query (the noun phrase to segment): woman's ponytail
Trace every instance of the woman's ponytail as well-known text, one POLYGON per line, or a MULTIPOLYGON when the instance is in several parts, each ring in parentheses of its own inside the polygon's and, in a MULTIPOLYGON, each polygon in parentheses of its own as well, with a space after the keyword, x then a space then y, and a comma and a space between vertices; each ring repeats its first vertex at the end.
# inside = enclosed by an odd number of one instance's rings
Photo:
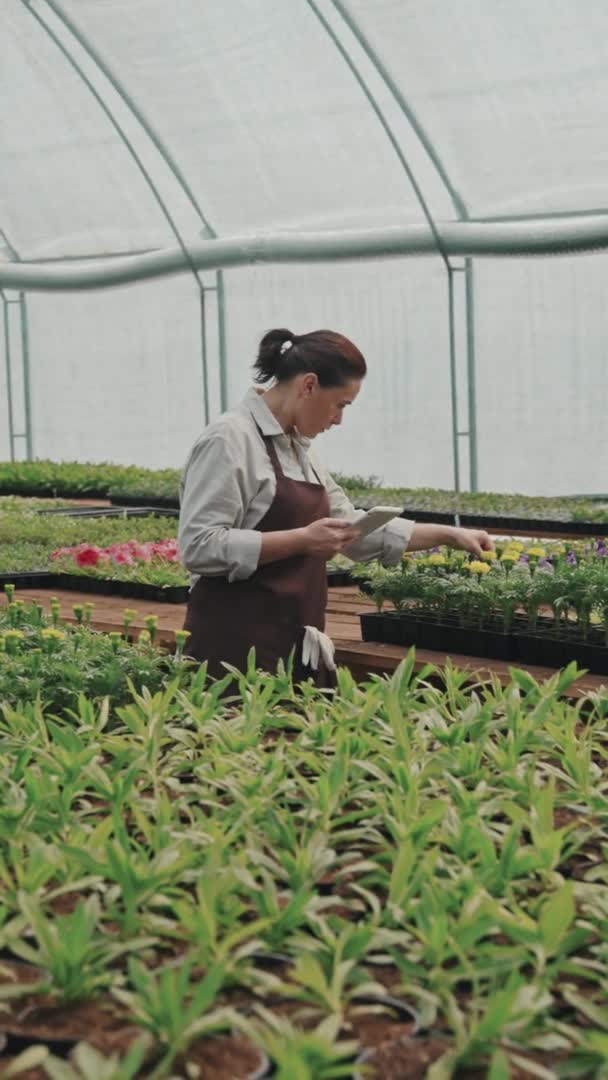
POLYGON ((254 366, 256 382, 264 383, 272 379, 278 379, 286 377, 284 373, 289 365, 287 354, 294 344, 296 336, 290 330, 283 328, 269 330, 263 337, 259 346, 257 358, 254 366))

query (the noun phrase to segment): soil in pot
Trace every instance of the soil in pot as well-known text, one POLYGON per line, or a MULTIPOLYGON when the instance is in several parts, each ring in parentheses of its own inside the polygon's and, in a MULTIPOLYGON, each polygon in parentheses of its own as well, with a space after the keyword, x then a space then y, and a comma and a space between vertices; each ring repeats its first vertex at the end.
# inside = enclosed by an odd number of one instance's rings
MULTIPOLYGON (((125 1051, 142 1030, 129 1022, 124 1013, 120 1013, 109 996, 57 1005, 49 994, 33 993, 7 1003, 9 1007, 1 1013, 0 1026, 7 1038, 6 1054, 16 1055, 32 1044, 41 1043, 49 1046, 55 1054, 64 1055, 77 1042, 86 1041, 102 1052, 125 1051)), ((0 983, 34 984, 42 978, 42 973, 32 966, 3 960, 0 971, 0 983)))
POLYGON ((191 1044, 186 1054, 177 1058, 172 1067, 172 1075, 189 1075, 185 1068, 194 1066, 198 1069, 197 1080, 260 1080, 269 1074, 270 1064, 266 1054, 246 1037, 239 1034, 227 1034, 210 1038, 200 1039, 191 1044))
MULTIPOLYGON (((440 1035, 430 1035, 412 1038, 407 1036, 394 1040, 386 1041, 376 1048, 360 1055, 357 1064, 360 1068, 355 1070, 354 1077, 358 1080, 418 1080, 425 1077, 430 1066, 452 1048, 452 1042, 440 1035)), ((564 1055, 541 1055, 517 1051, 518 1060, 530 1060, 531 1070, 510 1060, 510 1080, 532 1080, 534 1063, 549 1069, 559 1061, 564 1059, 564 1055)), ((456 1068, 453 1074, 453 1080, 483 1080, 488 1074, 488 1063, 477 1066, 465 1065, 456 1068)))
POLYGON ((359 1056, 354 1076, 359 1080, 396 1080, 420 1080, 425 1077, 429 1067, 449 1049, 450 1044, 441 1037, 414 1037, 405 1035, 395 1039, 387 1039, 377 1046, 366 1050, 359 1056))

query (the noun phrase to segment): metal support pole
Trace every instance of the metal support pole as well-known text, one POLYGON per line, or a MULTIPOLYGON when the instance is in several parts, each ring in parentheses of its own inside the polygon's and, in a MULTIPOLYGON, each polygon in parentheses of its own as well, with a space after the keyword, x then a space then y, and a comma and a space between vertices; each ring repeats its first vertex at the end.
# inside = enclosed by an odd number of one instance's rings
POLYGON ((25 432, 26 448, 26 460, 32 460, 33 456, 32 422, 31 411, 31 388, 29 354, 29 334, 25 293, 20 292, 19 297, 22 352, 23 389, 24 405, 25 432))
POLYGON ((220 402, 221 410, 225 411, 228 407, 227 353, 226 348, 226 299, 224 277, 223 270, 218 270, 216 275, 218 332, 219 373, 220 377, 220 402))
POLYGON ((206 303, 205 288, 201 282, 200 301, 201 335, 202 365, 202 373, 204 400, 204 413, 205 425, 209 424, 210 417, 207 354, 206 310, 206 303))
POLYGON ((457 389, 455 329, 454 320, 454 269, 449 265, 447 269, 448 281, 449 325, 450 384, 451 389, 452 433, 454 477, 454 488, 456 492, 460 492, 460 461, 458 440, 459 436, 457 389))
POLYGON ((470 488, 472 492, 478 491, 478 452, 477 429, 476 374, 475 334, 474 321, 474 288, 473 261, 468 257, 465 261, 465 294, 466 318, 467 372, 468 414, 469 461, 469 472, 470 488))
POLYGON ((0 290, 3 306, 5 357, 8 419, 10 450, 11 461, 15 462, 15 454, 14 443, 15 439, 14 428, 14 419, 12 385, 11 356, 8 302, 4 293, 0 290))

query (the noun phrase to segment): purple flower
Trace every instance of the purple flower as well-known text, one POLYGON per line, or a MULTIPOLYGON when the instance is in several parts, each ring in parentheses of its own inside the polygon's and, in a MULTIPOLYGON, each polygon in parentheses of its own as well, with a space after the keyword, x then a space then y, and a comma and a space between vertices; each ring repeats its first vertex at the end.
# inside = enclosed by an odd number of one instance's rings
POLYGON ((569 551, 566 556, 566 561, 567 565, 572 567, 577 565, 577 561, 575 553, 573 551, 569 551))

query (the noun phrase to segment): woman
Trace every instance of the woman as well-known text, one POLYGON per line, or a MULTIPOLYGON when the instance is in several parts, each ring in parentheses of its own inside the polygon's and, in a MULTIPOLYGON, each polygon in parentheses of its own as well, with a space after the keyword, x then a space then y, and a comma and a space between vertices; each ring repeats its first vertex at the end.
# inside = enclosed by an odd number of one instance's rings
POLYGON ((251 388, 241 405, 210 423, 194 446, 182 476, 179 545, 182 562, 193 576, 185 627, 189 631, 188 654, 208 664, 208 672, 216 678, 225 675, 224 661, 244 671, 250 647, 255 647, 257 667, 274 672, 280 659, 286 662, 293 650, 293 679, 314 678, 321 685, 329 685, 334 668, 332 643, 324 633, 327 592, 326 561, 339 553, 360 561, 377 557, 386 565, 397 565, 404 551, 446 544, 479 554, 493 546, 486 532, 438 525, 421 525, 398 517, 361 539, 355 522, 366 513, 357 510, 310 450, 311 439, 342 421, 344 409, 358 397, 367 366, 359 349, 341 334, 323 330, 297 336, 287 329, 274 329, 263 336, 255 365, 255 380, 268 388, 251 388))

